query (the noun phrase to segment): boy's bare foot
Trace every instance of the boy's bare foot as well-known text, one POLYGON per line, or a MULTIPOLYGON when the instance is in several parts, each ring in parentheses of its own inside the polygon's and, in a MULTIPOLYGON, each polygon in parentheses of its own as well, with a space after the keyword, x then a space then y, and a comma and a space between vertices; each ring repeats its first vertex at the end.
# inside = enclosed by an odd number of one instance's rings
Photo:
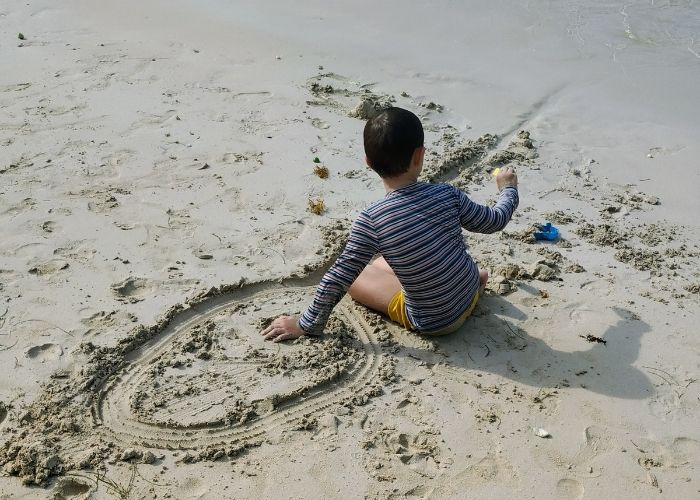
POLYGON ((488 280, 489 274, 487 270, 479 270, 479 277, 480 281, 479 294, 483 294, 484 291, 488 280))

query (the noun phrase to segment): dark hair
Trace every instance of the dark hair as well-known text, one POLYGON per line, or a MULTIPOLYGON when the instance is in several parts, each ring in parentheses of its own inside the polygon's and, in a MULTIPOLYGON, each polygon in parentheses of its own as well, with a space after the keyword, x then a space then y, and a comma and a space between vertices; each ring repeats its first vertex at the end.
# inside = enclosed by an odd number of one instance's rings
POLYGON ((423 146, 424 140, 423 128, 419 118, 411 112, 402 108, 392 107, 381 112, 365 124, 363 136, 365 152, 370 167, 383 178, 397 176, 408 171, 413 153, 416 149, 423 146))

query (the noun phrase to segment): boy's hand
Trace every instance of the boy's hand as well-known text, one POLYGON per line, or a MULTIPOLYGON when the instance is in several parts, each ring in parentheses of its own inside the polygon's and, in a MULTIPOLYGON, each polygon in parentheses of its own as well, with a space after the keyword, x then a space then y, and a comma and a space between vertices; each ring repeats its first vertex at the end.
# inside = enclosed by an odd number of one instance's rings
POLYGON ((499 192, 506 187, 512 187, 517 188, 518 182, 517 175, 512 167, 505 167, 501 168, 496 176, 496 182, 499 192))
POLYGON ((281 316, 273 320, 271 324, 261 332, 265 340, 273 340, 273 342, 279 342, 284 340, 295 339, 302 336, 306 333, 298 327, 297 318, 290 316, 281 316))

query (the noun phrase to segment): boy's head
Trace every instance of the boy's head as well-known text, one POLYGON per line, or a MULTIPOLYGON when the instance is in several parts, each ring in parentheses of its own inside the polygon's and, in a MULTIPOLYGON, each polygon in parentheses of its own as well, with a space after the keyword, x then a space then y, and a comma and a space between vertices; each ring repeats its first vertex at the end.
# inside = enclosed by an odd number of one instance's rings
POLYGON ((408 171, 416 150, 423 147, 424 137, 422 125, 419 118, 411 112, 401 108, 392 107, 383 111, 366 123, 363 134, 365 151, 368 165, 383 178, 398 176, 408 171))

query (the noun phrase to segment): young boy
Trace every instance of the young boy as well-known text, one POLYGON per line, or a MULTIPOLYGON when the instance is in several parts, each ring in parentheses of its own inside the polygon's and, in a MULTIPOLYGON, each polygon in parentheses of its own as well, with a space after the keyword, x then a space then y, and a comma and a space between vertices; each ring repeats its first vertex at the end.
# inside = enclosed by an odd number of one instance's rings
POLYGON ((501 169, 495 180, 500 193, 497 203, 491 208, 473 202, 464 193, 449 185, 418 182, 425 154, 423 129, 419 118, 409 111, 399 108, 389 108, 367 122, 363 132, 367 164, 382 178, 387 193, 385 197, 362 211, 352 226, 345 249, 321 280, 311 304, 300 318, 280 315, 261 333, 265 339, 277 342, 302 336, 322 334, 331 311, 347 291, 357 301, 372 309, 387 315, 407 329, 430 335, 443 335, 457 330, 472 312, 486 284, 488 272, 479 270, 469 255, 461 231, 462 227, 472 232, 491 233, 505 228, 518 204, 517 177, 512 168, 501 169), (371 259, 378 254, 382 255, 370 264, 371 259))

